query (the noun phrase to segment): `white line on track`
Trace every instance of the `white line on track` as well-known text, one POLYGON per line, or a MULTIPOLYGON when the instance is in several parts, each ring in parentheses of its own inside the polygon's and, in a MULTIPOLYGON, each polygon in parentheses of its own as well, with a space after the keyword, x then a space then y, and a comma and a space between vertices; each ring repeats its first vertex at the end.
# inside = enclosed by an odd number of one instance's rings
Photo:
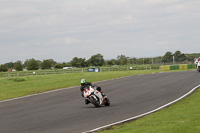
POLYGON ((50 91, 39 93, 31 95, 29 95, 21 97, 14 98, 6 100, 0 101, 0 103, 14 100, 25 98, 33 96, 42 95, 40 94, 45 94, 58 91, 70 89, 77 87, 79 86, 72 86, 74 87, 63 88, 50 91))
POLYGON ((132 120, 137 119, 146 115, 153 113, 166 107, 184 98, 189 95, 193 92, 198 88, 200 87, 200 83, 199 85, 195 87, 190 91, 184 95, 179 98, 175 100, 160 107, 153 110, 140 115, 129 118, 121 121, 110 124, 100 127, 97 128, 89 131, 81 132, 84 133, 90 133, 100 130, 105 129, 111 127, 115 125, 121 124, 132 120))

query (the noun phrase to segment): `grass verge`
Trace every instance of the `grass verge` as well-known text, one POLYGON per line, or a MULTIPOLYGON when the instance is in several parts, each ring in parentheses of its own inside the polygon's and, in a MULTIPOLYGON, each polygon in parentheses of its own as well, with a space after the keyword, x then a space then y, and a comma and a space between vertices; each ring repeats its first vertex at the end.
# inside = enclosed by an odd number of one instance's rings
POLYGON ((152 114, 144 117, 133 122, 128 123, 118 126, 113 126, 112 129, 103 131, 98 133, 199 133, 200 131, 200 89, 199 87, 193 94, 186 98, 181 100, 178 102, 166 108, 152 114))
POLYGON ((132 75, 144 74, 155 73, 159 72, 158 70, 154 70, 150 71, 151 70, 146 71, 140 70, 142 71, 122 71, 93 73, 76 73, 60 74, 41 76, 25 76, 21 77, 5 78, 0 78, 0 101, 13 98, 20 97, 28 95, 35 94, 56 89, 63 88, 80 85, 80 81, 83 77, 84 78, 91 82, 100 81, 104 80, 117 78, 132 75))

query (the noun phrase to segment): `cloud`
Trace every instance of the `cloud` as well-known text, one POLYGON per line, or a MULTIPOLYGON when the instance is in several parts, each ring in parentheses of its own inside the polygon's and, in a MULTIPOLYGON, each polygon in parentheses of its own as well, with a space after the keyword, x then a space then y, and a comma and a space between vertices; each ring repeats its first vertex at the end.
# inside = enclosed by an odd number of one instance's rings
POLYGON ((89 0, 76 0, 72 1, 68 0, 26 0, 28 1, 21 0, 17 1, 11 0, 1 1, 0 8, 0 44, 1 48, 0 59, 0 64, 3 63, 15 60, 22 60, 35 57, 42 60, 45 58, 52 58, 59 61, 69 61, 75 56, 87 58, 88 59, 91 55, 101 52, 104 56, 104 58, 114 58, 118 55, 124 54, 131 57, 151 56, 164 55, 166 51, 172 51, 179 50, 182 52, 199 52, 196 48, 199 43, 198 37, 200 29, 200 24, 199 7, 200 1, 194 0, 186 1, 188 0, 143 0, 139 1, 127 0, 97 0, 93 1, 89 0), (5 57, 8 52, 9 50, 9 55, 5 57), (89 54, 84 54, 89 52, 89 54))

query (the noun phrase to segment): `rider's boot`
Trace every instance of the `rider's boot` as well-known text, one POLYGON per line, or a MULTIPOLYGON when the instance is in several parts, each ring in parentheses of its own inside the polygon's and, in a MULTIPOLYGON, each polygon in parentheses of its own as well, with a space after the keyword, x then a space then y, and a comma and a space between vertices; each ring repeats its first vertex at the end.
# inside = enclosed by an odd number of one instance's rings
POLYGON ((85 104, 89 104, 91 102, 87 99, 85 99, 85 104))

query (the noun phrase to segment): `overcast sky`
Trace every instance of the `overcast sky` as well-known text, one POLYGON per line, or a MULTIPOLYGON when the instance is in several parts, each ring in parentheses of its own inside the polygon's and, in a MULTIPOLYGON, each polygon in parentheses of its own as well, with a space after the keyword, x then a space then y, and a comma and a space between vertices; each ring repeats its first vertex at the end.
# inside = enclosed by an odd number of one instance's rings
POLYGON ((99 53, 104 55, 104 59, 116 59, 117 55, 124 55, 137 58, 144 57, 149 57, 162 56, 168 51, 174 52, 179 50, 183 53, 200 53, 200 0, 0 0, 0 65, 9 62, 14 62, 18 60, 24 61, 33 58, 38 60, 53 59, 58 62, 67 62, 71 61, 73 57, 84 58, 89 59, 91 56, 99 53))

